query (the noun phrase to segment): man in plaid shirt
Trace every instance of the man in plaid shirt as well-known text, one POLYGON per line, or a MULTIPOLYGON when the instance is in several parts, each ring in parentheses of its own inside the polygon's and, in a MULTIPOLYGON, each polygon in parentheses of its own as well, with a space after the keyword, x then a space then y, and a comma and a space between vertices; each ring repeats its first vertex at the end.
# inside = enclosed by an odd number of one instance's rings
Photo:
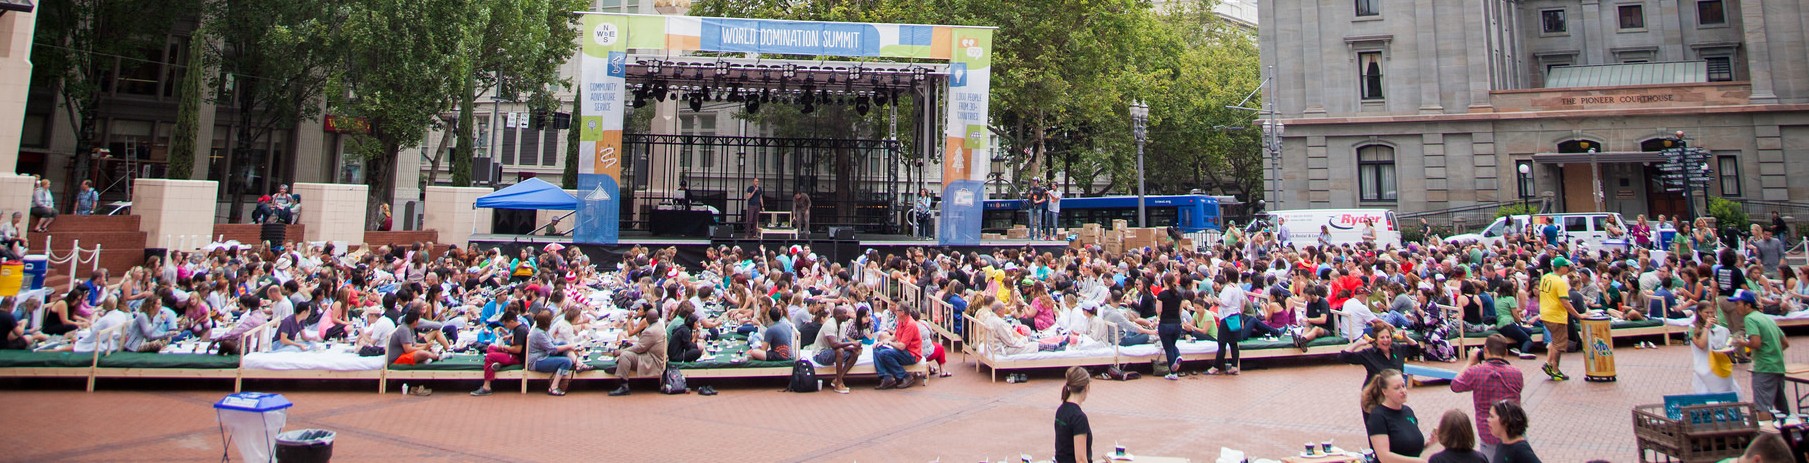
POLYGON ((1492 334, 1486 340, 1483 348, 1472 353, 1469 365, 1451 382, 1451 389, 1455 392, 1473 392, 1474 418, 1482 441, 1477 451, 1486 457, 1493 456, 1500 442, 1490 431, 1487 417, 1491 406, 1495 403, 1504 400, 1520 403, 1524 382, 1521 371, 1508 363, 1507 356, 1509 347, 1513 342, 1501 334, 1492 334))

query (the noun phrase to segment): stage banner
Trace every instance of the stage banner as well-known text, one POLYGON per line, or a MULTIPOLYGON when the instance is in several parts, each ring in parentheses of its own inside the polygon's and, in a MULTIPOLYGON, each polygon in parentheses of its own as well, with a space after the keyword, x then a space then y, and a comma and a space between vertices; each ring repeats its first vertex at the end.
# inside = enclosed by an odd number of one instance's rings
POLYGON ((984 199, 984 182, 977 180, 959 180, 947 183, 942 192, 941 219, 936 231, 939 244, 954 246, 975 246, 980 244, 984 199))
POLYGON ((948 60, 950 64, 943 179, 945 188, 958 182, 974 180, 965 190, 971 195, 971 225, 949 226, 949 218, 951 211, 960 215, 966 210, 955 210, 946 194, 942 206, 944 221, 938 234, 943 244, 977 244, 985 193, 981 185, 990 168, 990 138, 987 131, 990 65, 993 29, 984 27, 794 21, 581 12, 578 102, 580 116, 579 179, 581 202, 574 237, 578 243, 615 244, 619 235, 623 152, 622 140, 626 95, 626 74, 630 51, 655 53, 685 51, 948 60))
POLYGON ((986 196, 983 183, 990 171, 990 151, 988 123, 992 29, 957 28, 952 31, 948 100, 946 106, 946 129, 942 179, 946 190, 964 182, 972 181, 975 186, 966 191, 974 196, 961 204, 945 194, 942 199, 943 231, 938 232, 940 245, 978 245, 981 223, 979 219, 986 196), (951 216, 972 216, 972 223, 950 220, 951 216))
POLYGON ((619 235, 619 188, 623 158, 622 140, 628 44, 632 41, 630 24, 654 29, 636 35, 663 38, 663 21, 646 21, 642 18, 616 15, 584 15, 582 19, 580 70, 581 78, 577 96, 580 118, 578 182, 580 190, 580 205, 573 235, 575 243, 615 244, 619 235))

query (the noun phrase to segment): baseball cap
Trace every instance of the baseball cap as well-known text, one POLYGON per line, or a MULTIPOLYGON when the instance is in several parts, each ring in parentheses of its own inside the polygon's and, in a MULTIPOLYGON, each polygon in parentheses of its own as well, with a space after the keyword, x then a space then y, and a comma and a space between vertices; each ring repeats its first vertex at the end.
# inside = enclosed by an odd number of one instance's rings
POLYGON ((1736 291, 1726 299, 1729 302, 1744 302, 1755 305, 1757 304, 1754 294, 1746 290, 1742 289, 1736 291))
POLYGON ((1571 262, 1567 258, 1560 256, 1554 257, 1551 261, 1551 265, 1554 269, 1559 268, 1571 266, 1571 262))

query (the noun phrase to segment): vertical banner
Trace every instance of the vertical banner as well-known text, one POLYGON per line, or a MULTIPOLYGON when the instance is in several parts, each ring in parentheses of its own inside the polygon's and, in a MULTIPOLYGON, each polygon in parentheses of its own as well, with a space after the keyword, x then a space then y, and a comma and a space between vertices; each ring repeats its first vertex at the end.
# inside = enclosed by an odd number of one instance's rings
POLYGON ((577 213, 577 224, 573 231, 574 243, 615 244, 619 237, 620 194, 619 187, 622 169, 622 138, 625 96, 627 25, 628 17, 605 15, 584 15, 582 19, 579 101, 581 115, 578 178, 580 204, 577 213))
POLYGON ((978 245, 985 197, 984 184, 990 170, 990 148, 988 126, 988 113, 990 82, 990 53, 992 45, 992 29, 950 28, 950 51, 949 86, 947 107, 943 180, 945 191, 941 205, 942 226, 938 232, 939 245, 978 245), (950 196, 950 191, 971 193, 971 197, 957 198, 950 196))

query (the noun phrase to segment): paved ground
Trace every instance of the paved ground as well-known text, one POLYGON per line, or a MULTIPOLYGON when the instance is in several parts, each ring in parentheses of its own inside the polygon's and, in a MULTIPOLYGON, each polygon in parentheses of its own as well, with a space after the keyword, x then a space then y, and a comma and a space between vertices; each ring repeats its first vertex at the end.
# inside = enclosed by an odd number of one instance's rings
MULTIPOLYGON (((378 395, 365 383, 321 386, 288 382, 250 382, 248 390, 282 391, 296 403, 287 426, 337 430, 336 461, 878 461, 897 462, 1005 460, 1026 452, 1045 460, 1052 454, 1052 416, 1059 397, 1059 372, 1039 372, 1026 384, 991 383, 969 365, 954 377, 904 391, 871 391, 871 381, 851 395, 781 393, 782 380, 722 383, 719 397, 637 394, 622 399, 604 396, 608 384, 582 384, 567 398, 503 393, 482 399, 464 395, 474 383, 440 382, 431 398, 378 395)), ((1210 463, 1224 446, 1274 458, 1298 452, 1302 443, 1331 438, 1343 446, 1360 446, 1362 432, 1356 406, 1361 367, 1311 361, 1261 366, 1237 377, 1187 377, 1175 383, 1152 377, 1130 382, 1099 382, 1086 407, 1097 433, 1096 450, 1123 443, 1133 454, 1179 456, 1210 463)), ((82 393, 78 382, 0 382, 6 418, 0 424, 0 461, 202 461, 220 458, 222 445, 211 404, 226 392, 227 382, 101 382, 101 392, 82 393)), ((1619 383, 1584 383, 1580 353, 1567 357, 1567 371, 1578 380, 1562 383, 1545 382, 1535 361, 1515 361, 1530 380, 1524 397, 1531 413, 1530 441, 1546 461, 1636 461, 1630 414, 1632 405, 1659 402, 1661 395, 1689 391, 1688 352, 1684 346, 1639 351, 1625 345, 1617 352, 1619 383)), ((1409 400, 1428 428, 1446 408, 1470 409, 1469 398, 1439 386, 1412 389, 1409 400)), ((1809 363, 1809 349, 1788 350, 1789 361, 1809 363)))

